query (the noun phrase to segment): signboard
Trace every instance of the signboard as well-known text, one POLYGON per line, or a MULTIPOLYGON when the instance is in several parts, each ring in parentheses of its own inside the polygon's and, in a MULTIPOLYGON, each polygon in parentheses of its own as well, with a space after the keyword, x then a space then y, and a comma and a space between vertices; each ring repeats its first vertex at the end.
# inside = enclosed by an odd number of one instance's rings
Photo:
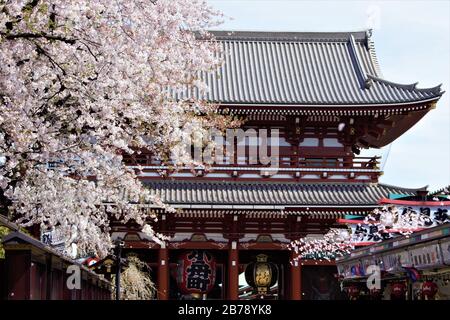
POLYGON ((365 273, 360 264, 357 260, 352 262, 343 264, 338 264, 338 274, 344 278, 351 278, 360 277, 364 275, 365 273))
POLYGON ((411 260, 410 253, 406 250, 399 250, 397 251, 385 254, 382 257, 382 259, 384 267, 384 271, 391 272, 403 271, 403 267, 407 266, 411 266, 411 260))
POLYGON ((337 267, 338 273, 341 277, 345 278, 347 275, 347 271, 346 273, 347 268, 345 267, 348 265, 343 264, 339 264, 338 262, 337 267))
POLYGON ((450 222, 450 209, 449 202, 419 202, 395 200, 385 200, 384 202, 391 201, 396 203, 395 205, 387 206, 373 211, 369 216, 358 219, 340 219, 337 221, 348 226, 351 237, 351 242, 356 246, 364 246, 394 238, 395 236, 407 234, 441 225, 450 222))
POLYGON ((432 244, 423 245, 419 245, 415 246, 408 250, 411 255, 412 265, 417 268, 421 269, 439 265, 442 265, 442 257, 441 257, 439 244, 436 242, 432 244))
POLYGON ((370 266, 375 264, 374 258, 371 256, 369 256, 361 259, 361 263, 363 270, 367 271, 367 268, 370 266))
POLYGON ((386 271, 385 268, 384 262, 383 261, 383 257, 379 255, 373 257, 375 265, 379 267, 380 269, 380 271, 386 271))
POLYGON ((61 231, 57 228, 52 228, 54 229, 43 231, 45 230, 41 230, 41 242, 47 245, 60 252, 63 252, 65 248, 65 244, 64 237, 61 231))
POLYGON ((448 265, 449 263, 450 265, 450 239, 448 239, 446 240, 441 242, 440 246, 441 246, 443 262, 448 265))

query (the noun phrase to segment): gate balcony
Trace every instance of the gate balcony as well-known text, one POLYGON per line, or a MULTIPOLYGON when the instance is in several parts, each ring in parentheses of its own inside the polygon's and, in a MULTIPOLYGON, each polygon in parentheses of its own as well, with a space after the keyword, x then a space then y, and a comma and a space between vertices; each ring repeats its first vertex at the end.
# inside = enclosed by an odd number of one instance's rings
POLYGON ((225 179, 240 180, 268 180, 326 182, 377 182, 379 177, 383 173, 380 169, 380 157, 359 157, 336 155, 306 157, 301 155, 283 155, 272 161, 260 161, 264 164, 248 157, 236 157, 231 161, 225 157, 221 163, 193 167, 183 166, 176 166, 170 162, 164 162, 148 154, 135 154, 133 155, 124 155, 124 161, 128 166, 137 170, 141 179, 159 179, 163 178, 188 179, 212 179, 221 180, 225 179))

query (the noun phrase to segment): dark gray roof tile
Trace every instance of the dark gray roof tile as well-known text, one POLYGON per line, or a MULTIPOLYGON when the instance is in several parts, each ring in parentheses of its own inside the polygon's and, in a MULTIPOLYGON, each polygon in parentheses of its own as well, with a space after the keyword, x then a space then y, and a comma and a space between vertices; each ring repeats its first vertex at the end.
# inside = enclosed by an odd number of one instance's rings
POLYGON ((303 205, 330 206, 348 205, 359 206, 375 206, 381 198, 388 197, 390 193, 408 195, 415 195, 417 190, 404 188, 382 184, 335 184, 319 183, 315 184, 295 183, 226 182, 214 181, 170 181, 157 180, 145 182, 152 192, 159 195, 163 201, 172 204, 197 204, 220 205, 268 205, 299 206, 303 205))
POLYGON ((218 72, 201 75, 211 90, 206 95, 200 96, 197 90, 183 90, 175 95, 177 99, 189 99, 193 97, 224 104, 258 104, 331 105, 351 105, 398 104, 425 101, 437 99, 442 95, 440 86, 427 89, 419 89, 414 85, 403 85, 387 81, 382 78, 372 41, 368 32, 339 32, 335 33, 287 32, 276 32, 214 31, 213 33, 222 46, 225 62, 218 72))

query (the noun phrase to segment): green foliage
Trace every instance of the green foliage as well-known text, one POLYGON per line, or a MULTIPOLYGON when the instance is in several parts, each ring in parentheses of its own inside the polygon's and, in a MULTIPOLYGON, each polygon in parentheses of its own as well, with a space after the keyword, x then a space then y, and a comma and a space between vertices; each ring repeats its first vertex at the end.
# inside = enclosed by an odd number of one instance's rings
POLYGON ((6 235, 11 231, 9 228, 2 226, 0 226, 0 259, 4 259, 5 255, 5 252, 1 243, 1 238, 6 235))

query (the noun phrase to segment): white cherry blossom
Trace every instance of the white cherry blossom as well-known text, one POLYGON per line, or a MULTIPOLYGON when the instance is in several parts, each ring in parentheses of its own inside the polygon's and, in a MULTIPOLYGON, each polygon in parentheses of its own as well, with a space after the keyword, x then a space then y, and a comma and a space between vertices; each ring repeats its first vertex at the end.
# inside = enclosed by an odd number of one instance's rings
POLYGON ((149 224, 155 217, 151 211, 135 204, 149 203, 164 206, 157 198, 153 197, 137 178, 137 172, 126 167, 122 160, 123 153, 132 153, 145 148, 162 156, 170 154, 175 164, 190 162, 190 158, 177 145, 182 139, 182 127, 187 124, 194 128, 222 127, 229 121, 215 114, 216 106, 193 100, 174 101, 173 91, 196 87, 200 90, 207 90, 199 79, 200 72, 214 72, 222 62, 219 46, 205 30, 219 23, 220 15, 207 6, 204 0, 0 0, 0 194, 3 213, 7 212, 25 226, 38 224, 46 228, 58 227, 64 232, 67 249, 76 243, 79 254, 96 253, 102 257, 111 249, 110 226, 111 218, 125 223, 131 219, 142 225, 144 231, 159 239, 149 224))

